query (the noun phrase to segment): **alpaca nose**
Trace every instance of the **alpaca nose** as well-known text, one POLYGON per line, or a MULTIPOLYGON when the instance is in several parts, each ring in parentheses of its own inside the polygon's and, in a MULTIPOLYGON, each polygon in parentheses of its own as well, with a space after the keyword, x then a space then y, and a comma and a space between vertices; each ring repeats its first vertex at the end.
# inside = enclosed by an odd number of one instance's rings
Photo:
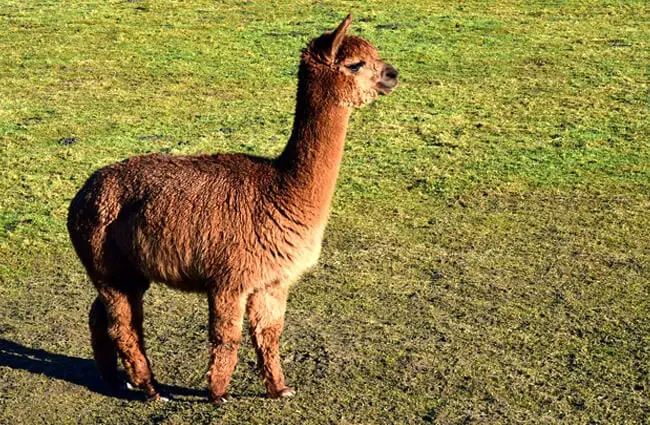
POLYGON ((397 79, 398 75, 398 71, 392 65, 388 64, 386 64, 383 70, 383 77, 388 79, 395 80, 397 79))

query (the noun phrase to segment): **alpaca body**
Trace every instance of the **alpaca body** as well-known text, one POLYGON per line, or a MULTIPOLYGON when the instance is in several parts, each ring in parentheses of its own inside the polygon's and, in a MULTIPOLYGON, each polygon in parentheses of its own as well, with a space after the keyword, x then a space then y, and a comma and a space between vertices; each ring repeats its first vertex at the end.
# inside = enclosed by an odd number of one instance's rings
POLYGON ((210 366, 208 372, 210 399, 221 403, 228 398, 226 390, 236 364, 244 314, 248 315, 251 336, 268 396, 273 398, 293 396, 293 390, 285 386, 279 355, 279 340, 283 327, 289 286, 317 261, 340 166, 351 107, 368 103, 380 94, 388 94, 397 84, 397 70, 379 59, 375 48, 362 38, 344 35, 350 21, 349 15, 335 31, 315 38, 303 52, 300 65, 296 112, 292 134, 284 151, 275 160, 236 154, 177 156, 153 154, 133 157, 100 169, 90 177, 71 202, 67 223, 72 243, 99 295, 90 309, 89 321, 94 358, 103 378, 110 384, 117 384, 117 357, 121 358, 130 381, 145 392, 149 400, 160 399, 145 351, 143 328, 143 295, 153 280, 181 290, 207 293, 209 312, 210 366))
POLYGON ((157 281, 182 290, 203 292, 230 284, 240 285, 238 292, 247 292, 278 282, 288 285, 307 269, 315 264, 319 254, 326 216, 312 217, 308 212, 317 209, 309 199, 295 199, 277 163, 267 159, 238 155, 169 156, 155 154, 135 157, 99 170, 87 182, 74 200, 70 220, 74 227, 84 231, 74 233, 73 242, 87 268, 104 277, 126 267, 136 269, 149 281, 157 281), (93 257, 83 258, 84 253, 93 253, 93 257), (104 255, 107 247, 112 251, 110 256, 104 255))

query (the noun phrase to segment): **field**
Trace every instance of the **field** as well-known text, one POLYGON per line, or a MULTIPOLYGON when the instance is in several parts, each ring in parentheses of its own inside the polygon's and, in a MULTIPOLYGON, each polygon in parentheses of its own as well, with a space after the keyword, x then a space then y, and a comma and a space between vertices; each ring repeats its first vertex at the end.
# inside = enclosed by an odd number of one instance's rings
POLYGON ((473 424, 650 424, 650 9, 645 1, 448 2, 435 0, 347 1, 94 1, 74 2, 2 0, 0 14, 0 423, 7 424, 473 424), (289 401, 267 401, 255 370, 253 349, 246 335, 231 386, 235 401, 220 407, 207 403, 207 305, 203 296, 179 293, 155 284, 147 295, 145 332, 155 375, 176 400, 169 403, 142 403, 140 393, 108 394, 97 378, 89 344, 87 313, 95 293, 69 243, 65 225, 68 202, 93 170, 132 155, 153 152, 183 154, 226 151, 271 156, 280 153, 291 129, 299 52, 312 37, 335 27, 349 11, 354 15, 350 32, 370 39, 400 72, 400 85, 393 94, 353 114, 320 264, 292 288, 281 346, 284 372, 298 395, 289 401))

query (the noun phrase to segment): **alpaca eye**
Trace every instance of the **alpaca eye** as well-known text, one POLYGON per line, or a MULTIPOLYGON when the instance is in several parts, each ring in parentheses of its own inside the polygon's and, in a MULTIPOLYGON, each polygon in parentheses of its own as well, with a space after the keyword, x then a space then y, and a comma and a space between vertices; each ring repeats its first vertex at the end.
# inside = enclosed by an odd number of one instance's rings
POLYGON ((366 63, 362 61, 360 62, 345 66, 353 72, 358 72, 364 64, 366 63))

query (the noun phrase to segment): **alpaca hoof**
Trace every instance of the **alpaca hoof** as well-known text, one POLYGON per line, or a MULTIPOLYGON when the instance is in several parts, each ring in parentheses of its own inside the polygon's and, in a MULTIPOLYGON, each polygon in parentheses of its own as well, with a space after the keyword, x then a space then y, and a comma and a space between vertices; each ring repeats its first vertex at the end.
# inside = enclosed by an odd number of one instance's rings
POLYGON ((285 387, 285 388, 277 392, 270 393, 269 392, 268 397, 273 399, 288 398, 294 397, 296 393, 295 390, 289 387, 285 387))
POLYGON ((121 381, 114 386, 115 389, 122 392, 134 391, 138 391, 137 387, 136 387, 129 382, 127 381, 121 381))
POLYGON ((220 396, 213 396, 212 398, 212 402, 219 405, 229 402, 233 399, 232 398, 228 393, 226 393, 220 396))
POLYGON ((146 396, 146 402, 150 402, 161 401, 162 396, 161 398, 160 394, 156 393, 155 394, 147 395, 146 396))

